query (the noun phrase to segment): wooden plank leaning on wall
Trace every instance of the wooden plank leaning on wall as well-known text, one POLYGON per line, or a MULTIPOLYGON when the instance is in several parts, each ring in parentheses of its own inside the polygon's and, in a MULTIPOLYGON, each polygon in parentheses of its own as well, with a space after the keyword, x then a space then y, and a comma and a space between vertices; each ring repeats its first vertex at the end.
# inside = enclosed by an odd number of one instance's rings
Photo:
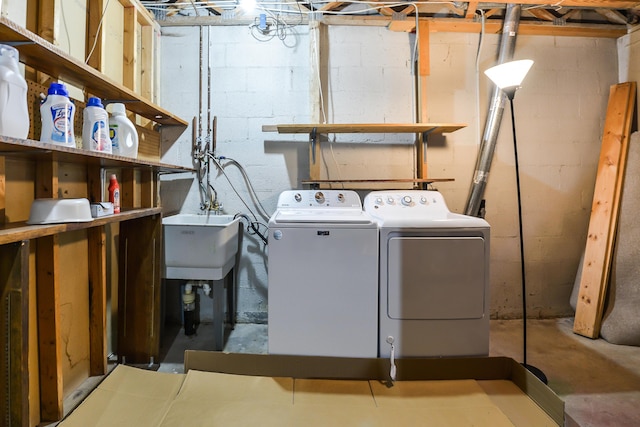
POLYGON ((636 94, 636 82, 628 82, 611 86, 596 180, 587 240, 584 255, 584 260, 580 278, 580 284, 573 329, 575 333, 591 338, 598 338, 599 336, 612 259, 612 254, 617 226, 620 197, 625 171, 628 148, 634 113, 636 94))

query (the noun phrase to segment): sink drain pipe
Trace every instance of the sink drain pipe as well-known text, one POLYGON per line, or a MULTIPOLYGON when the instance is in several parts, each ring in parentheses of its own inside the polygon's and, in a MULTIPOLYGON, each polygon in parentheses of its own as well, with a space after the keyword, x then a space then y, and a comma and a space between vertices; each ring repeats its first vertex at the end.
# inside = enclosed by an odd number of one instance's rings
MULTIPOLYGON (((507 98, 503 91, 494 85, 493 92, 490 103, 483 136, 477 158, 473 180, 465 210, 466 215, 483 217, 483 197, 496 145, 505 105, 507 98)), ((521 6, 509 3, 506 8, 501 40, 499 47, 498 64, 510 61, 513 57, 521 12, 521 6)))

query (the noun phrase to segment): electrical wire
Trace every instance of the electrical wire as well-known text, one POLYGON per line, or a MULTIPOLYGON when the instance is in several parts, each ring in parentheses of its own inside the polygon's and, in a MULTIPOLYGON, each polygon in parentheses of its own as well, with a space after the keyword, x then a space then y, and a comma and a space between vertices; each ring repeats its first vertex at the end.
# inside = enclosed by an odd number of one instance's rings
POLYGON ((481 17, 481 30, 479 35, 478 46, 476 56, 475 68, 476 78, 476 119, 477 125, 476 136, 476 140, 480 141, 481 136, 480 129, 480 75, 480 60, 482 48, 483 48, 485 31, 485 19, 484 10, 480 9, 478 11, 481 17))
MULTIPOLYGON (((326 10, 312 10, 306 11, 301 9, 300 5, 296 2, 297 10, 290 10, 272 9, 276 6, 291 6, 291 2, 269 1, 263 1, 256 5, 256 9, 281 13, 306 15, 320 12, 324 15, 359 15, 379 11, 380 9, 407 6, 408 4, 423 5, 455 5, 455 1, 441 1, 437 2, 427 1, 409 3, 396 1, 392 2, 368 2, 367 4, 372 6, 352 11, 346 11, 342 10, 338 11, 326 10)), ((166 2, 154 2, 142 1, 146 8, 150 10, 165 10, 166 6, 166 2), (160 6, 154 7, 155 3, 160 6)), ((217 6, 222 8, 226 6, 235 8, 239 4, 234 0, 221 0, 213 3, 217 6)), ((195 9, 205 9, 212 6, 212 2, 200 2, 190 1, 195 9)), ((362 2, 358 0, 349 0, 341 2, 354 5, 363 6, 362 2)), ((318 5, 328 5, 335 2, 326 0, 312 3, 318 5)))
POLYGON ((64 8, 64 2, 60 3, 62 19, 65 30, 65 34, 67 41, 68 51, 67 53, 71 54, 71 43, 70 39, 69 30, 66 19, 66 14, 64 8))
POLYGON ((102 24, 103 24, 104 18, 110 2, 110 0, 107 0, 98 25, 94 39, 94 42, 90 51, 85 61, 85 64, 88 64, 89 60, 91 57, 96 47, 98 39, 98 35, 100 32, 102 24))

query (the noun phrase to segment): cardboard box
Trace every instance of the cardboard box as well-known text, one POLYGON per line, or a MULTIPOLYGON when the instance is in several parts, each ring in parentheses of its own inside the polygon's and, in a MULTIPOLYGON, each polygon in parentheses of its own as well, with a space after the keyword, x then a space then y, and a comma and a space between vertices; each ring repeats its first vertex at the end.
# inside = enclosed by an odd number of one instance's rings
MULTIPOLYGON (((412 358, 396 360, 396 381, 389 390, 396 388, 401 393, 407 392, 403 382, 421 382, 420 387, 425 387, 419 407, 428 407, 434 395, 426 392, 430 386, 424 382, 435 382, 438 386, 451 388, 441 393, 451 399, 438 405, 448 407, 455 403, 456 387, 460 387, 458 395, 468 400, 470 387, 464 380, 474 380, 500 412, 504 413, 515 426, 573 425, 571 419, 565 420, 564 402, 547 386, 513 359, 504 357, 475 358, 412 358), (447 384, 442 381, 453 382, 447 384)), ((388 359, 372 358, 350 358, 249 354, 234 354, 217 352, 186 350, 185 355, 185 372, 192 370, 230 374, 273 377, 289 377, 297 379, 356 380, 369 382, 375 401, 379 404, 381 396, 374 391, 384 390, 374 384, 390 384, 390 363, 388 359)), ((483 424, 479 418, 474 420, 474 425, 501 425, 499 416, 483 424)), ((449 425, 459 425, 453 420, 460 412, 459 408, 450 414, 449 425)), ((403 396, 400 400, 406 401, 407 397, 403 396)), ((325 408, 325 412, 333 412, 325 408)))
POLYGON ((185 374, 172 374, 147 371, 122 365, 118 366, 60 426, 134 425, 141 427, 188 425, 255 426, 351 426, 356 425, 379 426, 397 425, 454 426, 552 426, 565 425, 564 404, 548 387, 511 358, 409 359, 397 360, 397 382, 389 381, 389 360, 300 356, 237 354, 187 350, 185 354, 185 374))

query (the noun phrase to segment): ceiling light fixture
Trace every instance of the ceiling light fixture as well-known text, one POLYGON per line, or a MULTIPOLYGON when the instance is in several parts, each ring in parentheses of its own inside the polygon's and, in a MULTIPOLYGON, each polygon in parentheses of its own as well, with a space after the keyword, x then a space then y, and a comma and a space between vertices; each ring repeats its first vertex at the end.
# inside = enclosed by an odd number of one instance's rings
POLYGON ((242 10, 246 13, 250 13, 254 11, 256 7, 256 0, 240 0, 240 6, 242 10))

